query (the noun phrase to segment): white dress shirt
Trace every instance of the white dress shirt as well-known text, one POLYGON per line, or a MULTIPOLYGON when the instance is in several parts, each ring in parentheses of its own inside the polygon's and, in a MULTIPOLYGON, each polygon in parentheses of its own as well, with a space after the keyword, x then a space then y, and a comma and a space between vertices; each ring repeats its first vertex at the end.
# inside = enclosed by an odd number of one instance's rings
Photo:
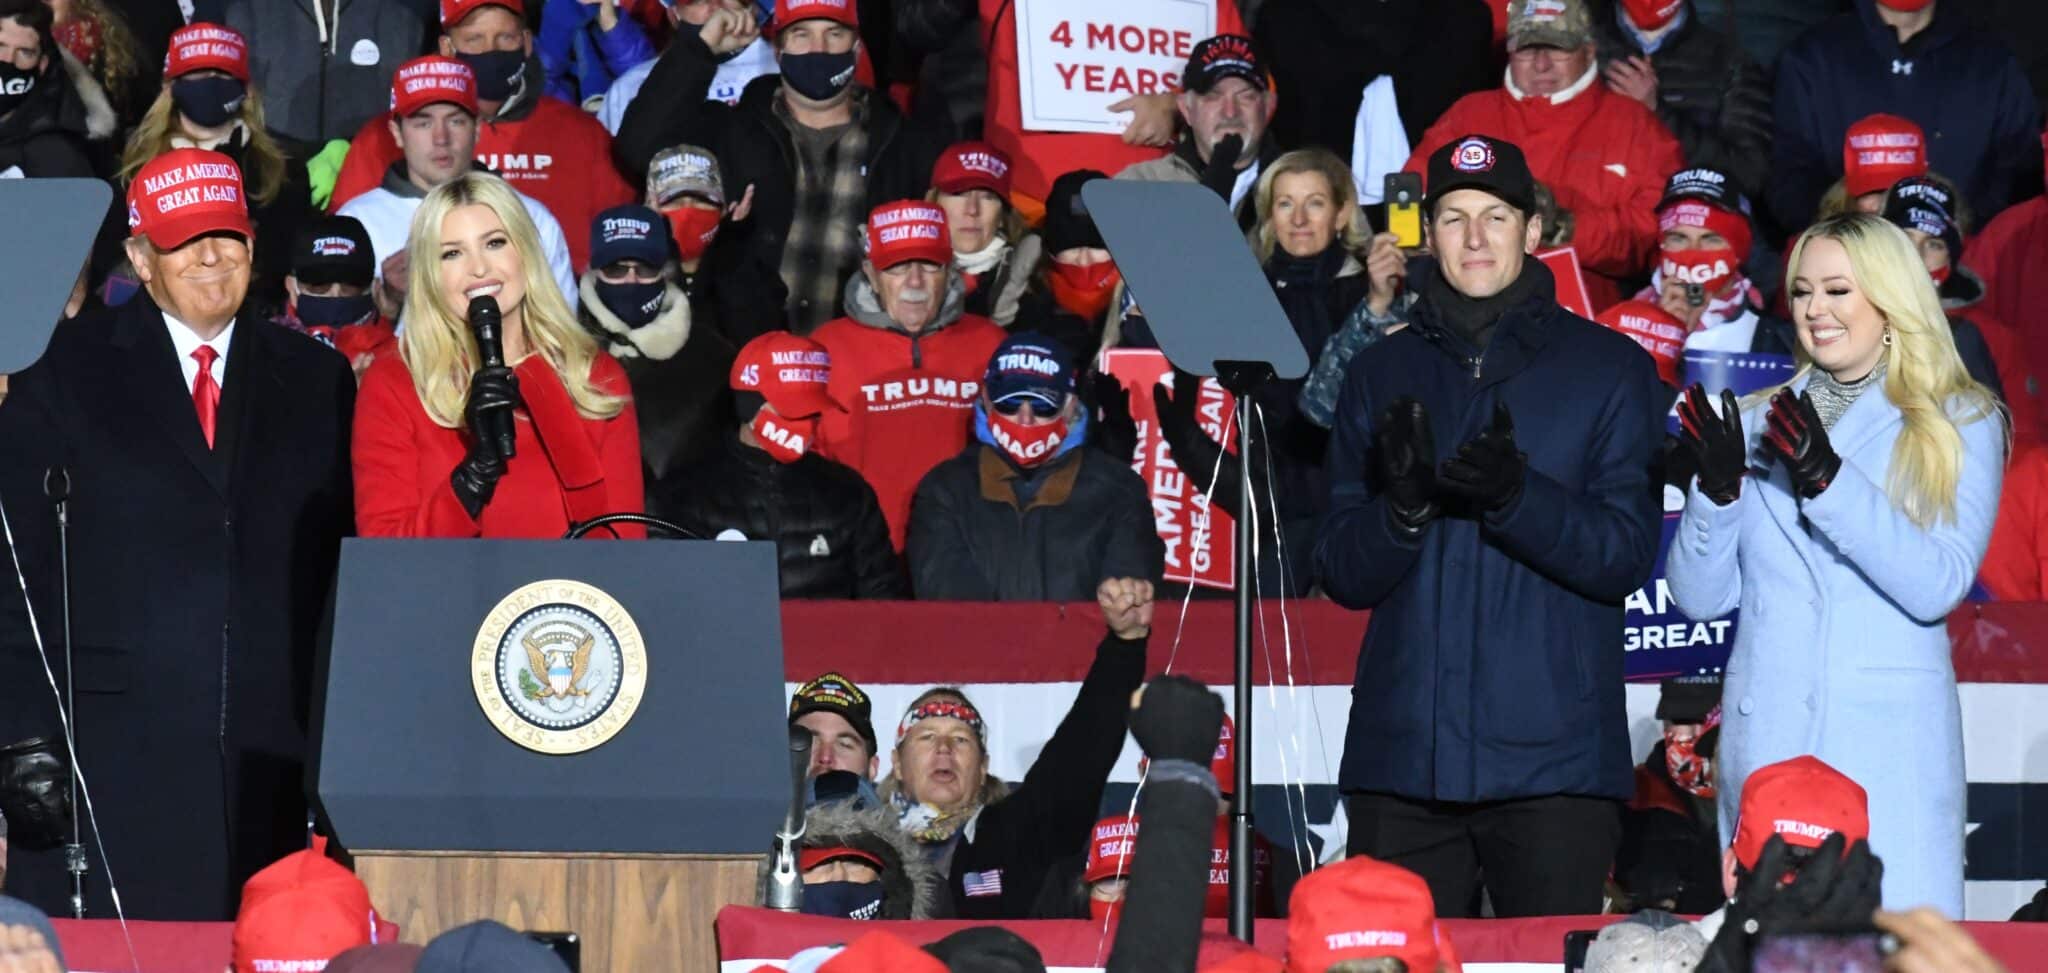
POLYGON ((217 385, 224 393, 228 353, 235 324, 232 319, 212 340, 202 342, 198 335, 187 325, 167 312, 162 314, 177 356, 188 394, 194 390, 198 377, 198 362, 192 355, 202 344, 212 347, 217 352, 209 372, 217 385))

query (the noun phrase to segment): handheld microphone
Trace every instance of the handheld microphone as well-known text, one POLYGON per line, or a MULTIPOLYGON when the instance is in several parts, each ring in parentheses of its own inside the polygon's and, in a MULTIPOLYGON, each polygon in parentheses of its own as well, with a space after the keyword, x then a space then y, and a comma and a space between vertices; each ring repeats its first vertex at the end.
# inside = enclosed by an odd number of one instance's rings
POLYGON ((789 754, 792 789, 790 805, 781 829, 776 836, 765 904, 768 908, 791 912, 800 911, 803 888, 802 877, 797 867, 797 842, 804 834, 806 777, 809 766, 812 739, 808 730, 793 726, 789 732, 789 754))
MULTIPOLYGON (((485 295, 472 299, 467 311, 467 320, 474 334, 484 368, 504 367, 501 311, 493 295, 485 295)), ((493 414, 490 430, 471 430, 475 434, 481 436, 487 434, 495 436, 500 456, 509 459, 514 455, 516 439, 512 416, 509 411, 493 414)))

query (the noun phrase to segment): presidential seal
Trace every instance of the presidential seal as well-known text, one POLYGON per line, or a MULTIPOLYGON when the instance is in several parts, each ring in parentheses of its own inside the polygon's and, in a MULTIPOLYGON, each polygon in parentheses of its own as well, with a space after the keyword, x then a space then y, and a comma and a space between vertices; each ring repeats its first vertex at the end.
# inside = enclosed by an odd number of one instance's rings
POLYGON ((555 755, 583 752, 605 743, 623 729, 638 708, 646 682, 646 654, 641 635, 632 618, 618 602, 597 587, 571 580, 546 580, 525 585, 503 598, 486 617, 474 643, 471 666, 472 687, 487 718, 504 736, 529 749, 555 755))

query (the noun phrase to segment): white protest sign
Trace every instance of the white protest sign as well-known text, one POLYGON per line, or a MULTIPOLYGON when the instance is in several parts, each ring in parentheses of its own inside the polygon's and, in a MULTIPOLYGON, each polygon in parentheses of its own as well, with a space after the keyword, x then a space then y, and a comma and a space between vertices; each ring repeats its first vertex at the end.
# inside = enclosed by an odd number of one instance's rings
POLYGON ((1184 67, 1196 44, 1216 34, 1216 0, 1120 0, 1112 5, 1095 0, 1016 0, 1017 63, 1022 125, 1024 130, 1120 134, 1129 122, 1129 113, 1108 111, 1108 106, 1134 95, 1178 90, 1184 67))

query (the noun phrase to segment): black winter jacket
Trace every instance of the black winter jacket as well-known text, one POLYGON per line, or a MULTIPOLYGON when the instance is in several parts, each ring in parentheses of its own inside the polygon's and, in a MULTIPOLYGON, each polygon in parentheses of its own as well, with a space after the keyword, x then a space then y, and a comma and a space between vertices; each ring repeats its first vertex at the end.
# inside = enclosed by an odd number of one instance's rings
POLYGON ((782 593, 785 598, 870 599, 906 599, 909 593, 874 491, 853 470, 810 453, 791 464, 778 463, 763 450, 744 445, 729 435, 718 448, 678 475, 650 489, 649 511, 708 539, 730 529, 756 540, 772 540, 777 544, 782 593))
POLYGON ((1273 72, 1278 103, 1271 130, 1280 149, 1324 146, 1349 162, 1355 121, 1366 85, 1381 74, 1392 76, 1397 106, 1410 144, 1419 143, 1425 130, 1463 95, 1500 85, 1499 52, 1493 41, 1491 15, 1485 2, 1472 0, 1266 0, 1252 24, 1254 40, 1273 72))
MULTIPOLYGON (((1766 72, 1744 52, 1734 38, 1703 21, 1688 2, 1687 21, 1664 40, 1656 52, 1648 56, 1658 79, 1656 114, 1681 144, 1687 166, 1706 166, 1729 174, 1743 193, 1754 201, 1763 190, 1769 170, 1772 120, 1770 83, 1766 72)), ((1601 64, 1643 55, 1639 42, 1619 21, 1623 14, 1618 4, 1598 21, 1597 42, 1601 64)))
POLYGON ((728 386, 730 369, 738 349, 716 326, 714 317, 700 314, 675 281, 667 284, 664 309, 651 321, 638 328, 629 327, 605 306, 596 289, 596 270, 586 271, 580 282, 579 316, 587 331, 599 339, 625 369, 633 395, 639 428, 647 496, 658 495, 659 482, 678 475, 687 464, 709 451, 734 423, 728 386))
POLYGON ((66 73, 65 58, 51 58, 24 101, 0 120, 0 172, 18 167, 17 175, 32 178, 58 177, 93 178, 95 174, 86 151, 88 132, 88 109, 66 73))
POLYGON ((917 598, 927 600, 1022 601, 1092 601, 1099 583, 1108 578, 1142 578, 1156 583, 1161 580, 1164 554, 1144 482, 1130 468, 1095 450, 1077 447, 1033 472, 1037 490, 1030 503, 1019 502, 1015 489, 1021 475, 991 447, 976 441, 959 455, 938 465, 921 480, 913 501, 905 549, 917 598))
MULTIPOLYGON (((686 143, 710 147, 720 160, 724 184, 736 199, 750 185, 756 189, 749 219, 723 229, 740 246, 740 257, 778 274, 794 214, 797 151, 785 122, 773 110, 781 89, 780 75, 765 75, 747 86, 737 106, 706 99, 718 63, 696 33, 678 33, 657 62, 627 112, 613 144, 614 157, 631 182, 643 182, 651 158, 663 148, 686 143)), ((947 143, 944 134, 908 123, 886 98, 869 92, 864 106, 868 140, 866 211, 885 202, 924 197, 936 159, 947 143)))

